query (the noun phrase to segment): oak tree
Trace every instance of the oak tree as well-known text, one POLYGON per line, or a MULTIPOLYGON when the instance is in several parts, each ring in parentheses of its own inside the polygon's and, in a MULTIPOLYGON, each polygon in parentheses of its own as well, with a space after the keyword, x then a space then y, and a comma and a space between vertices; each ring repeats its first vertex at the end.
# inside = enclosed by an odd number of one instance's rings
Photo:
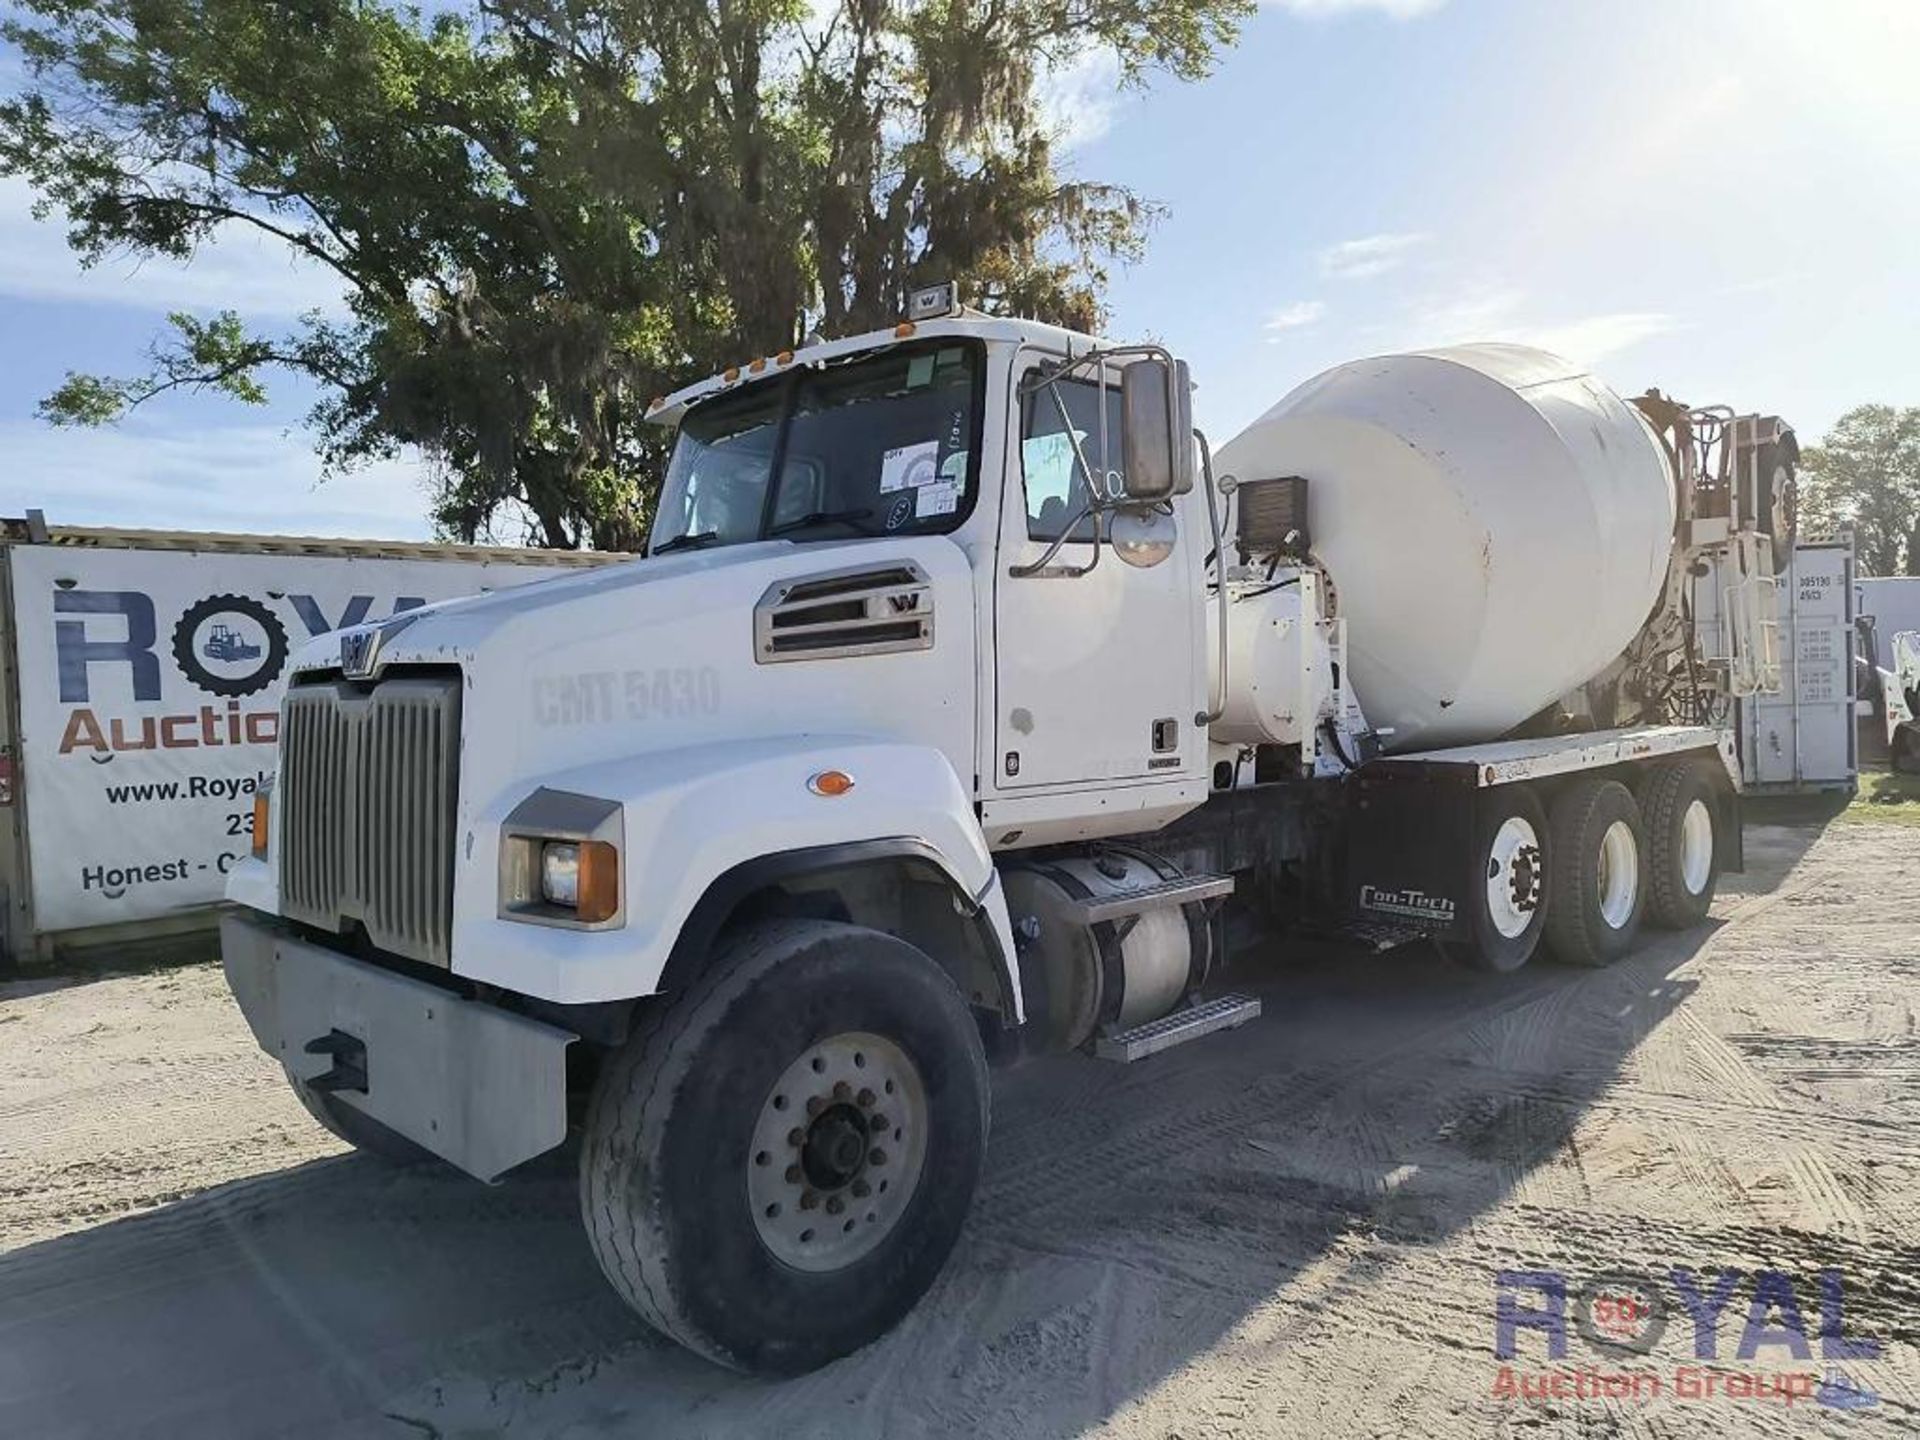
POLYGON ((325 464, 336 469, 413 445, 436 463, 438 528, 468 540, 517 515, 538 543, 632 548, 644 537, 663 443, 641 420, 649 397, 736 359, 890 322, 914 284, 955 277, 980 307, 1096 328, 1109 264, 1139 255, 1154 208, 1122 187, 1068 175, 1044 92, 1047 78, 1091 57, 1108 56, 1120 85, 1204 76, 1253 0, 537 0, 488 0, 421 11, 372 0, 17 0, 2 33, 24 59, 25 84, 0 105, 0 173, 27 177, 44 212, 63 214, 82 263, 122 253, 188 258, 218 230, 249 227, 338 276, 345 308, 267 330, 240 313, 175 314, 141 375, 72 377, 42 405, 54 423, 103 424, 174 390, 209 390, 257 403, 273 370, 297 371, 319 387, 311 422, 325 464))

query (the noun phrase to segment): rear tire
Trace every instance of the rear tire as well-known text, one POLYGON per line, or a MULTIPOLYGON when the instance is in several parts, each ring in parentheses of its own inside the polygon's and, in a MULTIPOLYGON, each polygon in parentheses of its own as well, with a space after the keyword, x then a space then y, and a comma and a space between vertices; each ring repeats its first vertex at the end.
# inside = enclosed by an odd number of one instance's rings
POLYGON ((356 1150, 376 1157, 391 1164, 407 1166, 427 1163, 436 1160, 432 1153, 404 1136, 330 1095, 314 1091, 288 1069, 287 1078, 297 1098, 319 1124, 356 1150))
POLYGON ((1540 940, 1546 908, 1548 842, 1546 821, 1539 802, 1529 786, 1513 785, 1487 791, 1476 832, 1477 868, 1466 899, 1469 939, 1444 945, 1448 957, 1469 968, 1498 973, 1514 971, 1529 962, 1540 940))
POLYGON ((1666 929, 1687 929, 1705 920, 1717 885, 1721 847, 1721 813, 1712 772, 1700 762, 1680 762, 1655 766, 1642 790, 1642 805, 1648 857, 1648 917, 1651 923, 1666 929))
POLYGON ((613 1287, 652 1327, 718 1363, 750 1372, 792 1374, 813 1369, 879 1338, 911 1309, 936 1279, 960 1233, 982 1165, 990 1092, 980 1037, 967 1003, 950 977, 922 951, 885 933, 826 920, 784 920, 742 931, 722 948, 693 987, 651 1009, 601 1074, 589 1105, 580 1165, 583 1216, 595 1255, 613 1287))
POLYGON ((1644 850, 1640 811, 1631 792, 1617 781, 1588 778, 1572 782, 1555 797, 1550 824, 1550 891, 1545 936, 1553 957, 1561 963, 1593 967, 1609 965, 1630 951, 1640 927, 1646 900, 1644 850))

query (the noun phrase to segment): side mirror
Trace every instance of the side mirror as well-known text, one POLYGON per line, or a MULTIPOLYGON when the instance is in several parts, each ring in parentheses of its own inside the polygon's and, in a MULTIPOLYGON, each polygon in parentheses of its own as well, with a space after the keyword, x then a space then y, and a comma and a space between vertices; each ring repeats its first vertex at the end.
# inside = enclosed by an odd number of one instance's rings
POLYGON ((1152 503, 1190 492, 1195 484, 1195 461, 1188 364, 1149 356, 1125 365, 1121 378, 1123 445, 1126 502, 1152 503))

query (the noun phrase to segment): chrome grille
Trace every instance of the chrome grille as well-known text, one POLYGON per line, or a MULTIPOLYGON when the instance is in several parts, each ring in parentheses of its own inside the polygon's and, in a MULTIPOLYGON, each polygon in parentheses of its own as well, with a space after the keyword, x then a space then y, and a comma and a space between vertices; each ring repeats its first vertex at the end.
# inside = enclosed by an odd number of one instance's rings
POLYGON ((284 707, 276 797, 282 809, 280 883, 283 912, 291 918, 337 932, 358 919, 376 946, 399 955, 441 967, 449 966, 459 730, 459 679, 395 677, 369 690, 343 682, 298 686, 289 692, 284 707))

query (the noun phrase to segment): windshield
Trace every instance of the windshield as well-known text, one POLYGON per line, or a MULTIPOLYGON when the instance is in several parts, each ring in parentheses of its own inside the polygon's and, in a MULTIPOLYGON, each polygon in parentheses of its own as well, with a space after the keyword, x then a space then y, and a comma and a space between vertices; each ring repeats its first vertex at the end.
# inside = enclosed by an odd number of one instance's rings
POLYGON ((978 342, 947 340, 903 346, 835 365, 800 369, 781 379, 699 404, 683 419, 660 499, 650 550, 733 543, 781 535, 800 540, 862 534, 940 533, 954 528, 971 509, 977 480, 977 438, 980 416, 981 360, 978 342))

